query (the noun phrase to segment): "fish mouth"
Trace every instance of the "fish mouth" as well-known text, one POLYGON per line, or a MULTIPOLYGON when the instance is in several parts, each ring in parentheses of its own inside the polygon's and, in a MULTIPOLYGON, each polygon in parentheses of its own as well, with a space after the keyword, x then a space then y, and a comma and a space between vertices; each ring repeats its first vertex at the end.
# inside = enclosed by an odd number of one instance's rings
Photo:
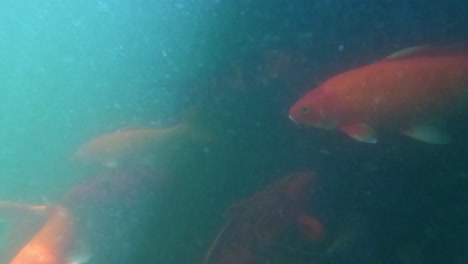
POLYGON ((299 122, 296 120, 290 115, 289 116, 290 121, 291 120, 298 125, 299 125, 299 122))

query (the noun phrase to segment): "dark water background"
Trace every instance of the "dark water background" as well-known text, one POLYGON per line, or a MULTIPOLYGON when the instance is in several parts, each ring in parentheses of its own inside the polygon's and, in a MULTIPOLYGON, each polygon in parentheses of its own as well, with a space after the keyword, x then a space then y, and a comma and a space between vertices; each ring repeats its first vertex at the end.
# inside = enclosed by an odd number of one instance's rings
MULTIPOLYGON (((468 22, 466 3, 459 1, 312 1, 308 3, 296 1, 242 1, 234 3, 221 2, 216 11, 225 26, 216 36, 219 42, 220 56, 216 72, 222 72, 228 63, 238 63, 246 70, 246 90, 223 97, 209 96, 206 107, 212 115, 211 125, 234 132, 223 138, 226 147, 213 150, 201 160, 188 157, 188 165, 181 166, 180 190, 169 196, 173 203, 167 210, 175 214, 159 220, 174 228, 163 243, 169 249, 148 242, 148 252, 155 246, 154 253, 146 253, 145 257, 177 263, 189 263, 198 257, 217 230, 210 227, 220 225, 226 205, 239 198, 248 196, 272 180, 293 171, 313 168, 321 175, 322 187, 319 199, 325 224, 332 230, 352 220, 353 215, 361 216, 364 233, 346 254, 337 258, 334 263, 403 263, 394 252, 406 242, 412 250, 422 252, 422 263, 464 263, 467 259, 468 226, 465 220, 467 213, 467 180, 463 175, 466 170, 466 119, 458 120, 453 128, 457 136, 457 143, 449 146, 432 146, 390 133, 377 145, 358 144, 340 134, 299 128, 286 118, 288 108, 307 90, 306 83, 319 83, 339 72, 381 59, 396 50, 422 43, 440 44, 466 41, 468 22), (260 53, 269 49, 280 49, 304 54, 306 60, 295 64, 290 81, 273 80, 261 83, 255 81, 255 74, 262 65, 260 53), (173 250, 182 252, 178 257, 174 256, 173 250), (203 172, 195 176, 194 171, 203 172)), ((152 230, 156 236, 160 236, 156 224, 152 230)), ((224 82, 217 89, 223 90, 224 82)))
MULTIPOLYGON (((421 44, 444 44, 465 42, 468 31, 468 4, 461 0, 441 1, 358 1, 248 1, 114 1, 85 1, 73 4, 57 1, 31 2, 29 10, 16 2, 5 2, 0 11, 5 22, 0 33, 5 42, 2 51, 4 59, 1 63, 4 99, 0 139, 3 144, 0 178, 4 183, 0 187, 2 198, 39 202, 42 196, 54 199, 83 176, 83 171, 68 164, 68 157, 81 143, 94 136, 123 126, 172 123, 195 107, 199 113, 199 127, 216 137, 215 143, 189 145, 173 153, 167 167, 172 178, 158 192, 135 207, 109 206, 110 216, 87 227, 97 234, 90 243, 95 255, 91 263, 200 263, 208 247, 225 221, 224 212, 229 204, 250 196, 271 182, 292 172, 314 169, 321 177, 321 189, 316 197, 321 219, 333 238, 338 236, 345 225, 360 230, 360 235, 328 263, 406 263, 397 256, 402 248, 420 255, 421 263, 468 263, 468 203, 467 132, 466 117, 456 117, 451 126, 455 139, 454 144, 443 146, 425 144, 397 134, 387 133, 377 145, 360 144, 339 133, 299 127, 288 119, 288 108, 310 88, 341 72, 376 61, 400 49, 421 44), (264 71, 272 62, 265 59, 267 53, 283 52, 292 58, 287 72, 273 77, 264 71)), ((314 259, 306 254, 302 258, 313 263, 314 259)))

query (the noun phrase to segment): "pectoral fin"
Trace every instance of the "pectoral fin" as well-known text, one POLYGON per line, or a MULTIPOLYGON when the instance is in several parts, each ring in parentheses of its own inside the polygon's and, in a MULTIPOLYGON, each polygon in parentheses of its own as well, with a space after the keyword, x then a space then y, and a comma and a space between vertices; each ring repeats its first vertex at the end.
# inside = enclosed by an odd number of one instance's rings
POLYGON ((446 144, 450 143, 450 136, 444 131, 440 129, 435 126, 426 124, 420 124, 418 125, 410 126, 406 128, 402 129, 402 133, 408 136, 421 141, 434 144, 446 144))
POLYGON ((303 238, 309 241, 316 241, 314 242, 322 241, 325 237, 326 233, 325 228, 320 221, 316 218, 315 217, 304 214, 299 214, 296 218, 296 223, 300 233, 303 238))
POLYGON ((377 137, 375 130, 372 127, 365 123, 358 123, 356 124, 347 125, 343 126, 340 126, 340 129, 349 136, 354 139, 361 142, 376 144, 378 140, 377 137))
POLYGON ((64 264, 81 264, 88 263, 92 257, 92 254, 90 249, 87 244, 80 240, 76 240, 78 241, 75 241, 67 255, 67 260, 64 264))

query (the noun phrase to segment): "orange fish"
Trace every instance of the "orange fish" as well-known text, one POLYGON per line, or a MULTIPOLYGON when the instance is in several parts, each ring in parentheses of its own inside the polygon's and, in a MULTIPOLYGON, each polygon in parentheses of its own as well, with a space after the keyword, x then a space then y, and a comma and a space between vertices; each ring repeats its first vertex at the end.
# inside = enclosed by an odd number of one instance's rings
POLYGON ((306 213, 308 206, 308 199, 317 187, 317 176, 311 172, 304 172, 287 176, 273 183, 263 190, 250 198, 231 206, 228 211, 228 220, 209 249, 205 257, 204 264, 268 263, 268 254, 263 248, 274 246, 290 231, 296 229, 307 241, 316 242, 325 239, 325 229, 318 219, 306 213))
MULTIPOLYGON (((32 238, 16 255, 9 263, 12 264, 72 264, 84 263, 89 259, 89 255, 72 256, 73 247, 76 234, 75 225, 73 216, 69 210, 62 206, 57 205, 55 206, 47 206, 48 220, 32 238)), ((45 209, 41 206, 30 206, 22 204, 10 202, 1 202, 0 207, 2 214, 7 214, 11 212, 18 212, 22 210, 27 210, 35 212, 45 209)))
POLYGON ((0 216, 2 224, 5 228, 0 243, 2 244, 0 247, 0 263, 8 263, 15 255, 45 223, 47 216, 47 206, 41 205, 37 206, 14 202, 6 201, 0 201, 0 216))
POLYGON ((342 73, 328 80, 318 87, 309 92, 290 108, 289 116, 294 122, 320 128, 331 129, 339 129, 356 140, 369 143, 375 143, 379 140, 377 134, 380 129, 396 130, 415 139, 436 144, 444 144, 449 143, 450 137, 442 128, 451 117, 466 110, 468 106, 468 51, 465 47, 435 48, 421 46, 406 49, 393 54, 380 62, 362 67, 342 73))

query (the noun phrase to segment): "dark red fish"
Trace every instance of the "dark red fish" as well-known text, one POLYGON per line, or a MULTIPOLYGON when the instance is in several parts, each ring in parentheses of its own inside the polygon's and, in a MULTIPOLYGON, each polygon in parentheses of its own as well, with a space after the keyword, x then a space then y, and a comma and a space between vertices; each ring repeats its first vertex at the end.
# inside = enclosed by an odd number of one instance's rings
POLYGON ((285 235, 296 228, 308 241, 319 241, 325 238, 325 229, 318 219, 307 214, 308 201, 317 186, 317 176, 311 172, 305 172, 290 175, 278 180, 250 198, 232 205, 228 210, 228 220, 210 247, 205 257, 204 264, 268 263, 268 254, 262 249, 274 245, 285 235))

